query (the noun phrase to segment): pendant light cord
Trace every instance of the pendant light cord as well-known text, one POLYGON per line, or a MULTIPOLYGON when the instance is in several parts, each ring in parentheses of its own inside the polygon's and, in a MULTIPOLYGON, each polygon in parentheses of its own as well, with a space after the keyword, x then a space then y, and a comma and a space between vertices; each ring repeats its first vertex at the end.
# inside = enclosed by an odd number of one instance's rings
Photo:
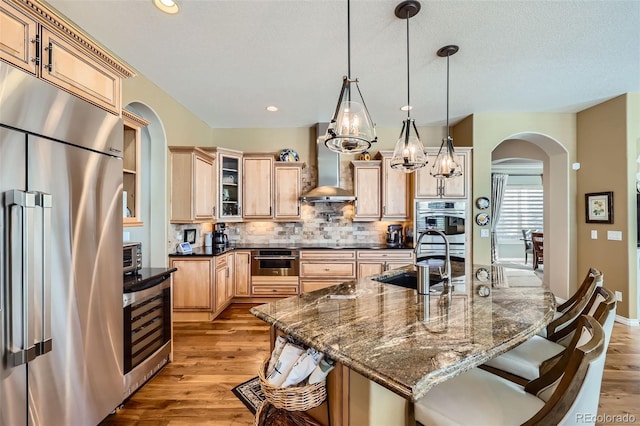
POLYGON ((447 71, 446 90, 447 94, 446 99, 446 118, 447 134, 447 138, 451 137, 450 136, 449 123, 449 61, 450 55, 451 54, 447 53, 447 71))
POLYGON ((406 26, 407 40, 407 118, 410 119, 410 112, 411 108, 410 101, 410 66, 409 43, 409 26, 410 14, 407 8, 407 16, 406 20, 407 22, 406 26))
POLYGON ((350 43, 350 0, 348 0, 347 3, 347 18, 348 22, 347 31, 348 43, 347 41, 348 53, 348 79, 351 79, 351 64, 350 43))

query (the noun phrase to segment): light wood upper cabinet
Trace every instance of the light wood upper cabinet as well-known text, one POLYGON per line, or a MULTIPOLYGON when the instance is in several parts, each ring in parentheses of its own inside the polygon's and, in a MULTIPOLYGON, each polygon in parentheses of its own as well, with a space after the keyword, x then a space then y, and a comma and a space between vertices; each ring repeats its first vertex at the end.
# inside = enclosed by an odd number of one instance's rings
POLYGON ((149 124, 147 120, 127 110, 122 110, 123 124, 123 135, 124 139, 123 148, 123 193, 127 193, 123 200, 123 226, 127 227, 132 226, 142 226, 141 213, 141 202, 142 198, 141 189, 141 179, 142 175, 141 160, 141 129, 149 124))
POLYGON ((354 176, 354 192, 356 199, 354 206, 354 221, 376 221, 380 220, 381 214, 381 184, 382 180, 381 161, 377 160, 371 161, 352 161, 354 176))
POLYGON ((303 163, 297 163, 281 162, 275 161, 274 166, 274 220, 281 220, 296 221, 301 220, 300 202, 299 198, 302 190, 302 173, 303 163))
POLYGON ((171 223, 187 223, 210 222, 215 220, 214 209, 215 204, 214 187, 214 157, 197 147, 178 147, 170 147, 171 196, 170 200, 171 206, 171 223))
MULTIPOLYGON (((431 164, 416 171, 415 186, 415 198, 467 198, 469 192, 470 170, 469 172, 470 156, 471 152, 469 148, 455 148, 456 158, 459 162, 462 169, 462 176, 448 179, 437 179, 430 175, 431 164)), ((426 148, 430 162, 434 160, 440 148, 426 148)))
POLYGON ((41 32, 43 50, 41 78, 53 84, 105 109, 116 113, 120 111, 121 81, 116 74, 97 62, 88 60, 87 55, 79 48, 45 28, 41 32))
POLYGON ((0 58, 74 95, 117 115, 121 113, 121 78, 134 76, 133 70, 118 60, 83 33, 78 30, 76 26, 38 0, 0 0, 0 58))
POLYGON ((216 157, 217 167, 217 185, 215 189, 216 203, 216 216, 218 220, 226 222, 237 222, 242 220, 242 198, 243 152, 224 148, 214 147, 202 148, 216 157))
POLYGON ((14 8, 4 2, 0 2, 0 58, 35 75, 37 73, 36 52, 36 45, 35 41, 37 33, 37 22, 25 14, 14 8))
POLYGON ((244 219, 271 219, 273 216, 273 169, 274 156, 262 154, 258 155, 249 154, 245 154, 243 158, 243 210, 242 214, 244 219))
POLYGON ((407 220, 411 218, 410 206, 411 192, 411 174, 406 173, 398 169, 391 168, 390 164, 393 155, 393 151, 380 151, 379 156, 382 161, 382 211, 381 220, 407 220))

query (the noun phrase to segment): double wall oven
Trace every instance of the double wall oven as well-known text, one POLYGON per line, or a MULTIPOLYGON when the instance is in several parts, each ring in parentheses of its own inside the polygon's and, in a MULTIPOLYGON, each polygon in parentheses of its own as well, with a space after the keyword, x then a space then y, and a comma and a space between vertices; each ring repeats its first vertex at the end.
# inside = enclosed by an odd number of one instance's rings
MULTIPOLYGON (((420 233, 427 229, 436 229, 441 231, 445 234, 450 246, 450 256, 464 259, 466 258, 466 235, 465 231, 466 213, 466 205, 465 201, 452 201, 438 200, 428 201, 416 201, 415 212, 415 240, 416 242, 420 233)), ((440 256, 445 254, 445 244, 441 237, 437 235, 427 235, 422 239, 420 252, 428 256, 440 256)))

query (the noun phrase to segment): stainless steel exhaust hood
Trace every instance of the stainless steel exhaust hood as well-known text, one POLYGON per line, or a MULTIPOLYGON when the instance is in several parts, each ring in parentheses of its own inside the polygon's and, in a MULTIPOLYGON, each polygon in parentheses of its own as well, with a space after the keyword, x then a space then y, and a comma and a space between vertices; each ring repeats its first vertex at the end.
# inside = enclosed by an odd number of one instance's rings
POLYGON ((316 125, 317 135, 316 144, 318 176, 318 186, 300 198, 301 201, 310 203, 325 202, 351 202, 357 200, 353 193, 339 187, 340 183, 340 159, 339 154, 328 149, 325 145, 324 141, 328 123, 319 123, 316 125))

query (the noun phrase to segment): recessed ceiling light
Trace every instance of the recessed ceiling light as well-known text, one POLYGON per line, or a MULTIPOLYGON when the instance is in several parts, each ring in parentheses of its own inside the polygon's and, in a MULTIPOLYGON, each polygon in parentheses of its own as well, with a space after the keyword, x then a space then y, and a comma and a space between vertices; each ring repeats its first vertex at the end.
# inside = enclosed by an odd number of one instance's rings
POLYGON ((278 111, 278 107, 271 105, 266 107, 266 110, 270 112, 274 112, 278 111))
POLYGON ((172 0, 153 0, 154 5, 159 9, 164 12, 170 14, 174 14, 178 13, 179 9, 178 5, 172 0))
POLYGON ((405 111, 412 110, 412 106, 407 105, 400 107, 400 110, 405 111))

